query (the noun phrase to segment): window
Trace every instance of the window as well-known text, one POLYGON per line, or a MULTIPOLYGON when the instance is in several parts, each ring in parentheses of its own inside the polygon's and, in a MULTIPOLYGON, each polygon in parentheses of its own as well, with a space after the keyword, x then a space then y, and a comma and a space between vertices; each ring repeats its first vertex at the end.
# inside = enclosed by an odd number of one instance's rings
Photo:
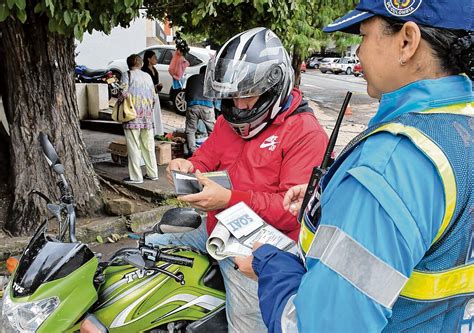
POLYGON ((200 64, 203 62, 200 59, 189 53, 185 56, 186 60, 190 63, 190 66, 195 66, 200 64))
POLYGON ((170 63, 174 52, 171 50, 166 50, 163 57, 159 62, 160 64, 169 65, 170 63))
MULTIPOLYGON (((156 55, 156 56, 158 60, 158 62, 160 58, 165 50, 166 49, 158 48, 153 48, 155 49, 151 49, 156 55)), ((144 59, 144 55, 145 51, 143 51, 138 54, 142 59, 144 59)))
MULTIPOLYGON (((166 50, 163 57, 159 62, 160 64, 169 65, 171 61, 173 55, 175 51, 176 50, 166 50)), ((201 64, 202 62, 200 59, 193 55, 189 53, 185 56, 185 58, 190 64, 190 66, 195 66, 201 64)))

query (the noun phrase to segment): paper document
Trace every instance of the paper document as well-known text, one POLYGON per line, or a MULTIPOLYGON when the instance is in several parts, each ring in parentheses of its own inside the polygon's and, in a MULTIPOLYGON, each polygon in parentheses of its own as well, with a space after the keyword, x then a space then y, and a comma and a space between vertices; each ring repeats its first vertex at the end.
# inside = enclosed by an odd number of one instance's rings
POLYGON ((218 222, 211 234, 206 243, 207 252, 217 260, 221 260, 231 256, 249 256, 252 252, 253 244, 256 242, 274 245, 280 249, 294 253, 296 253, 296 245, 294 241, 272 226, 268 224, 250 208, 245 203, 241 202, 216 215, 218 222))

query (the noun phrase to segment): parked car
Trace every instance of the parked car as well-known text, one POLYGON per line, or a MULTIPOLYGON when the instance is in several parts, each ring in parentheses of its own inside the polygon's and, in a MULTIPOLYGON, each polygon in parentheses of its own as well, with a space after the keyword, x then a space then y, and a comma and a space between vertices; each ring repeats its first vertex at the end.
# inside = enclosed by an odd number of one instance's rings
MULTIPOLYGON (((154 51, 157 57, 158 61, 157 65, 155 66, 159 74, 160 83, 164 86, 163 87, 159 94, 161 98, 171 100, 176 111, 181 114, 185 114, 186 110, 185 92, 186 82, 189 77, 199 73, 199 69, 203 66, 206 65, 215 51, 203 48, 190 47, 190 51, 185 58, 189 61, 190 65, 186 70, 183 77, 184 79, 183 90, 176 90, 172 89, 172 77, 168 72, 168 68, 175 50, 175 45, 154 45, 136 53, 143 58, 145 51, 150 50, 154 51)), ((108 69, 110 70, 120 79, 123 73, 128 70, 126 59, 120 59, 109 62, 108 69)))
POLYGON ((306 63, 304 62, 302 62, 300 67, 300 71, 303 73, 306 72, 307 68, 306 63))
POLYGON ((363 75, 364 74, 363 71, 362 67, 359 61, 355 66, 354 65, 353 72, 354 76, 358 77, 359 76, 363 75))
POLYGON ((352 57, 342 57, 337 63, 333 63, 332 66, 332 72, 335 74, 344 73, 348 75, 352 74, 353 73, 353 69, 356 63, 358 62, 356 58, 352 57))
POLYGON ((321 57, 315 57, 311 58, 307 65, 308 68, 319 68, 320 63, 323 58, 321 57))
POLYGON ((341 59, 339 58, 323 58, 320 62, 319 66, 319 70, 323 73, 325 73, 329 71, 332 71, 332 64, 339 61, 341 59))

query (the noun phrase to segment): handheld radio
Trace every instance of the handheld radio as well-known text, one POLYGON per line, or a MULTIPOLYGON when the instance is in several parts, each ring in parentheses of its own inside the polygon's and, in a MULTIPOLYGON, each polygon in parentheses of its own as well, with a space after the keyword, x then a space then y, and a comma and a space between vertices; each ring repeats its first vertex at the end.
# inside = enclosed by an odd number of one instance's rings
POLYGON ((298 216, 298 221, 301 222, 307 205, 310 199, 318 188, 319 187, 319 183, 322 177, 327 171, 327 170, 331 165, 333 161, 332 156, 334 148, 337 138, 344 114, 345 114, 347 107, 352 96, 352 92, 348 91, 345 98, 338 115, 335 126, 331 134, 324 156, 321 166, 313 168, 311 176, 303 200, 298 216))

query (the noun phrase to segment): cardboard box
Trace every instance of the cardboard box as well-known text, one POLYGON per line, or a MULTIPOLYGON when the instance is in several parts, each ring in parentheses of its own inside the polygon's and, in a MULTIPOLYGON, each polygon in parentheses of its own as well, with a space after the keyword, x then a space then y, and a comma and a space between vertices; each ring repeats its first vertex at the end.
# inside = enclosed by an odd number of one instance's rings
MULTIPOLYGON (((109 144, 108 151, 111 153, 113 161, 118 164, 125 165, 127 160, 123 158, 128 157, 128 153, 126 143, 124 140, 116 140, 109 144)), ((171 161, 172 157, 172 143, 163 141, 155 141, 155 152, 157 163, 158 165, 162 165, 167 164, 171 161)))
POLYGON ((128 156, 127 148, 125 140, 119 140, 111 142, 108 148, 108 151, 113 154, 124 157, 128 156))
POLYGON ((172 157, 171 147, 171 143, 162 141, 156 141, 155 144, 155 151, 157 163, 158 165, 162 165, 167 164, 171 161, 172 157))

